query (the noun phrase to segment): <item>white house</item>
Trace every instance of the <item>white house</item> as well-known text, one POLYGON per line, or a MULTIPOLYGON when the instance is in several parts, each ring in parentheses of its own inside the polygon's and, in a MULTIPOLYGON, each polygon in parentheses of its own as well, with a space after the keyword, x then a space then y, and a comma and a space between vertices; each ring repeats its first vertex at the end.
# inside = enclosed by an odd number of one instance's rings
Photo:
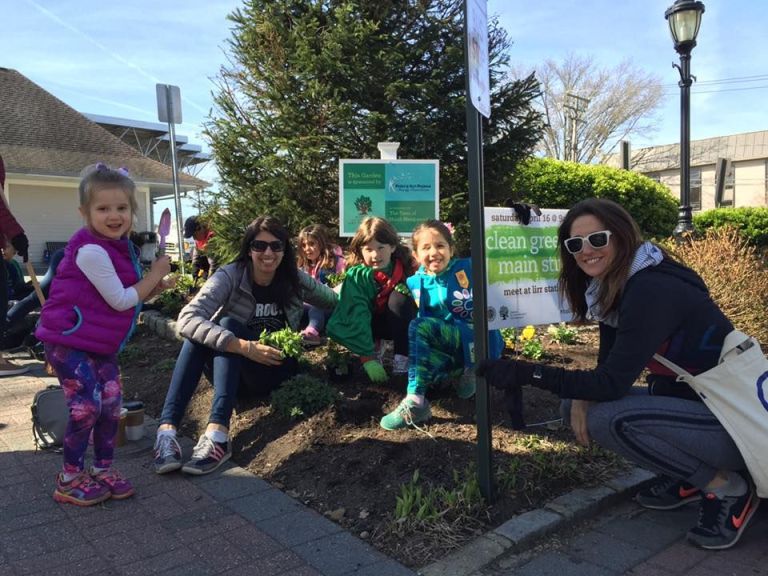
MULTIPOLYGON (((53 96, 15 70, 0 68, 0 153, 6 166, 6 183, 3 191, 11 211, 24 228, 30 242, 30 260, 37 266, 42 264, 46 243, 64 243, 83 224, 78 211, 78 193, 79 175, 84 167, 99 162, 118 167, 126 167, 137 185, 138 219, 134 230, 153 230, 151 203, 153 199, 173 194, 172 169, 165 164, 147 157, 100 126, 53 96)), ((198 190, 208 186, 206 182, 182 172, 179 176, 182 191, 198 190)))

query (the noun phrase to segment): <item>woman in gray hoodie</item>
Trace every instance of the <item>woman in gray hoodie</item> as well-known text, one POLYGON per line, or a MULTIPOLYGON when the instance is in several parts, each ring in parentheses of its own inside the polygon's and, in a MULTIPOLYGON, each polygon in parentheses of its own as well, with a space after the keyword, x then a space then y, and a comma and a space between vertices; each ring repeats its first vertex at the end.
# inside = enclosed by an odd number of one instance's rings
POLYGON ((249 224, 245 232, 238 257, 235 261, 218 269, 207 281, 195 297, 179 314, 176 327, 185 340, 176 362, 161 416, 155 447, 154 468, 159 475, 178 469, 191 474, 211 473, 231 456, 231 443, 228 435, 229 423, 238 388, 243 386, 250 393, 267 393, 295 374, 298 366, 295 359, 284 359, 280 350, 257 342, 262 331, 273 332, 288 327, 298 331, 303 311, 303 301, 322 309, 333 310, 338 298, 335 292, 298 269, 290 234, 276 218, 261 216, 249 224), (213 382, 214 394, 208 426, 193 452, 192 459, 182 466, 180 447, 176 439, 176 430, 204 370, 213 382))

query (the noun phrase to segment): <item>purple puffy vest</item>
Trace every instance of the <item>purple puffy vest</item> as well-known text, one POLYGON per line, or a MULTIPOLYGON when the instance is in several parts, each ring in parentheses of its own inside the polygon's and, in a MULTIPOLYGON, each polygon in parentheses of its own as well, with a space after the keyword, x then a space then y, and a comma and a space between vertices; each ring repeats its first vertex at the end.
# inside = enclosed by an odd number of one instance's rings
POLYGON ((91 353, 105 355, 117 353, 129 338, 135 326, 141 304, 122 312, 113 309, 104 299, 75 263, 78 249, 85 244, 97 244, 106 250, 124 287, 132 286, 140 280, 141 276, 136 250, 128 239, 112 240, 95 235, 86 228, 82 228, 68 241, 62 261, 58 265, 48 298, 42 310, 40 322, 35 334, 42 341, 61 345, 91 353))

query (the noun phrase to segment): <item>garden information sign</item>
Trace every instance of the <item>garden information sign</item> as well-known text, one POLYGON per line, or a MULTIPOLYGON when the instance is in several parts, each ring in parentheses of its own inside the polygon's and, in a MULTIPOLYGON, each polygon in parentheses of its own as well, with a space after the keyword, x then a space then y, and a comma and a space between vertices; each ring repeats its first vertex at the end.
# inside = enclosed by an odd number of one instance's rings
POLYGON ((388 220, 401 236, 410 236, 414 228, 424 220, 438 218, 439 210, 439 160, 351 160, 339 160, 339 207, 340 237, 353 237, 361 221, 368 216, 382 217, 388 220))
POLYGON ((488 328, 494 329, 566 322, 573 319, 568 306, 559 299, 557 286, 560 264, 557 248, 557 231, 568 210, 543 209, 541 215, 532 214, 529 226, 521 224, 513 208, 484 208, 486 262, 488 282, 488 328))

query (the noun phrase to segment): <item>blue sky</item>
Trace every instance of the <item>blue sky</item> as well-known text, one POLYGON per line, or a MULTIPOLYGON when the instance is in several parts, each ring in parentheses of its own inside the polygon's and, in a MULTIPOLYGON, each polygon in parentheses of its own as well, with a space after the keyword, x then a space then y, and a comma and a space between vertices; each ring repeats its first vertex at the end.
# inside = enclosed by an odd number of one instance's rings
MULTIPOLYGON (((192 0, 182 1, 131 0, 129 4, 87 0, 0 0, 4 23, 0 39, 0 66, 14 68, 80 112, 157 122, 155 83, 175 84, 181 88, 184 123, 176 131, 207 150, 200 128, 212 105, 213 79, 226 60, 225 43, 231 34, 226 15, 242 4, 233 0, 192 0)), ((663 13, 673 0, 584 0, 578 4, 568 0, 489 0, 488 14, 497 14, 514 42, 510 53, 513 65, 529 69, 548 58, 558 60, 570 53, 593 56, 599 65, 610 68, 628 57, 646 71, 657 74, 665 86, 665 98, 659 112, 659 131, 647 140, 633 142, 633 147, 679 141, 679 77, 671 62, 678 62, 663 13)), ((692 72, 699 79, 692 92, 692 138, 701 138, 768 128, 764 102, 768 96, 768 49, 764 48, 768 17, 768 2, 757 0, 707 1, 697 48, 693 51, 692 72)), ((215 182, 215 170, 205 170, 200 177, 215 182)))

